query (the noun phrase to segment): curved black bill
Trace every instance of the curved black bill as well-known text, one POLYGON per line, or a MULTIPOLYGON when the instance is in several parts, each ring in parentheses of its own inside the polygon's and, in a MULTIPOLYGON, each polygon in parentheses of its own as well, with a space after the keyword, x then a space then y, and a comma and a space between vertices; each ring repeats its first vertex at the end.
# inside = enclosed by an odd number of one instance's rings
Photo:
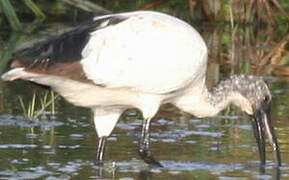
POLYGON ((273 148, 275 159, 277 166, 281 166, 281 159, 280 152, 277 140, 271 119, 270 107, 270 103, 266 104, 262 104, 259 109, 254 112, 253 119, 254 119, 253 124, 254 134, 257 141, 260 157, 261 165, 265 165, 266 158, 265 143, 265 135, 267 136, 269 141, 273 148))

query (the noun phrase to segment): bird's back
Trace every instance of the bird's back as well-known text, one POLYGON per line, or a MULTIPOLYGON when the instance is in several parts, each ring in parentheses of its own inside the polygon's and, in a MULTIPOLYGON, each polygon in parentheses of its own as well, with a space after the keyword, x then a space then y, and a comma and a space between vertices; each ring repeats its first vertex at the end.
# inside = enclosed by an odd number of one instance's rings
POLYGON ((206 69, 207 59, 207 49, 205 44, 198 32, 186 23, 178 19, 168 15, 154 12, 141 11, 138 12, 118 14, 113 16, 124 16, 128 18, 118 24, 93 32, 89 41, 83 52, 84 58, 81 63, 87 76, 96 83, 103 84, 108 87, 114 88, 121 87, 125 87, 140 91, 151 93, 166 93, 183 88, 199 78, 204 78, 206 69))

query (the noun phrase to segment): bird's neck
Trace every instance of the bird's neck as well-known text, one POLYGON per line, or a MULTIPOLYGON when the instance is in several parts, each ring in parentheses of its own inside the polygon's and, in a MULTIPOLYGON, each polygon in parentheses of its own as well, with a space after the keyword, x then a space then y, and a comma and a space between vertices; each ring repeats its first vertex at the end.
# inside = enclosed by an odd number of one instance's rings
POLYGON ((252 82, 251 83, 252 79, 253 76, 240 75, 234 75, 229 78, 220 82, 219 84, 208 91, 207 95, 208 103, 212 106, 219 112, 226 108, 229 104, 232 104, 238 107, 244 112, 248 114, 252 114, 253 112, 252 106, 248 98, 243 95, 245 94, 249 94, 249 92, 252 82))
POLYGON ((234 89, 234 82, 229 80, 224 80, 226 81, 221 81, 218 85, 208 90, 205 84, 203 87, 196 89, 191 89, 185 96, 180 99, 176 105, 181 109, 198 117, 210 117, 214 116, 227 107, 228 105, 233 104, 239 107, 244 111, 250 114, 251 109, 245 109, 245 107, 251 107, 247 104, 250 103, 234 89))
POLYGON ((212 116, 216 115, 217 114, 221 111, 225 109, 233 100, 232 96, 234 95, 230 86, 223 86, 220 82, 218 85, 210 89, 206 89, 207 92, 205 94, 206 99, 205 100, 209 107, 210 107, 213 109, 212 116))

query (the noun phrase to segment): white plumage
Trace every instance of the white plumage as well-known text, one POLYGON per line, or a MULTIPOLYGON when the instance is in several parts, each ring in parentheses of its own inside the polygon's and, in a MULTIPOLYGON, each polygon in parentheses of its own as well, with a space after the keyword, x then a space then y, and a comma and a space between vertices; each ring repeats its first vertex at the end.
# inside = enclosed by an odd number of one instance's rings
POLYGON ((117 88, 127 88, 138 91, 157 94, 162 94, 177 90, 190 84, 201 68, 205 74, 206 68, 206 60, 207 53, 206 46, 199 34, 187 24, 172 17, 161 13, 140 11, 142 12, 118 14, 124 16, 129 15, 129 19, 118 24, 91 33, 91 37, 83 52, 84 58, 81 63, 88 78, 93 80, 97 84, 104 84, 108 87, 117 88))
MULTIPOLYGON (((174 104, 181 109, 194 115, 200 117, 214 116, 231 103, 236 105, 252 116, 266 105, 265 98, 272 100, 268 88, 261 78, 253 76, 233 76, 212 90, 208 90, 205 85, 207 58, 207 48, 200 34, 188 24, 174 17, 161 13, 149 11, 138 11, 134 12, 108 15, 95 18, 93 24, 94 30, 88 32, 88 40, 80 50, 82 57, 76 65, 81 67, 82 72, 73 72, 70 65, 60 70, 46 69, 42 71, 43 66, 27 65, 16 67, 2 76, 4 80, 24 79, 49 86, 75 105, 91 108, 94 113, 94 120, 97 133, 100 138, 97 156, 97 161, 102 161, 106 137, 110 135, 121 114, 128 108, 137 108, 143 113, 144 121, 139 152, 143 159, 148 163, 160 165, 153 157, 149 149, 149 127, 150 121, 157 112, 161 104, 168 103, 174 104), (90 82, 84 82, 66 75, 76 73, 85 76, 90 82)), ((266 130, 273 145, 277 146, 275 150, 278 164, 281 164, 278 145, 273 130, 268 127, 266 130)), ((77 31, 61 37, 65 40, 73 39, 77 31)), ((57 45, 48 43, 43 50, 47 51, 57 45)), ((272 125, 262 121, 258 126, 272 127, 272 125)), ((260 131, 255 129, 256 133, 264 136, 264 128, 260 131)), ((50 67, 64 66, 60 62, 50 67)), ((86 29, 79 33, 85 38, 86 29)), ((259 147, 259 151, 263 151, 264 145, 259 147)), ((266 159, 261 155, 262 164, 266 159)), ((22 64, 15 60, 14 64, 22 64)), ((68 53, 68 49, 61 53, 68 53)), ((260 141, 256 137, 259 146, 260 141)), ((257 117, 256 123, 260 121, 257 117)))

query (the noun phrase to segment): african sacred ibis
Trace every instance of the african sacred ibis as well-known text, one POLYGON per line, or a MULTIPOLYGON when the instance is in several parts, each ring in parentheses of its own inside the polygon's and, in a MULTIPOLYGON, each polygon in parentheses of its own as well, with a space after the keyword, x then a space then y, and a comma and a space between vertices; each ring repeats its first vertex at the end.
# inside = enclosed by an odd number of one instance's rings
POLYGON ((166 14, 150 11, 136 11, 133 12, 114 14, 97 17, 85 24, 79 26, 71 31, 43 42, 32 48, 26 49, 16 54, 11 63, 11 70, 5 73, 1 78, 7 81, 19 79, 31 81, 43 85, 49 86, 70 102, 78 106, 90 108, 94 114, 94 121, 99 140, 96 159, 98 163, 102 162, 107 137, 111 134, 121 114, 128 108, 138 108, 142 113, 144 118, 141 137, 139 145, 139 152, 144 161, 150 164, 162 166, 153 156, 150 150, 149 130, 151 120, 157 112, 161 104, 172 103, 182 110, 198 117, 205 117, 214 116, 230 104, 234 104, 253 117, 253 127, 260 154, 261 164, 265 165, 265 136, 267 136, 273 148, 277 165, 281 166, 281 161, 279 149, 270 117, 270 109, 271 95, 267 86, 260 77, 245 75, 234 75, 223 81, 215 87, 209 90, 205 85, 208 52, 204 40, 192 26, 181 20, 166 14))

